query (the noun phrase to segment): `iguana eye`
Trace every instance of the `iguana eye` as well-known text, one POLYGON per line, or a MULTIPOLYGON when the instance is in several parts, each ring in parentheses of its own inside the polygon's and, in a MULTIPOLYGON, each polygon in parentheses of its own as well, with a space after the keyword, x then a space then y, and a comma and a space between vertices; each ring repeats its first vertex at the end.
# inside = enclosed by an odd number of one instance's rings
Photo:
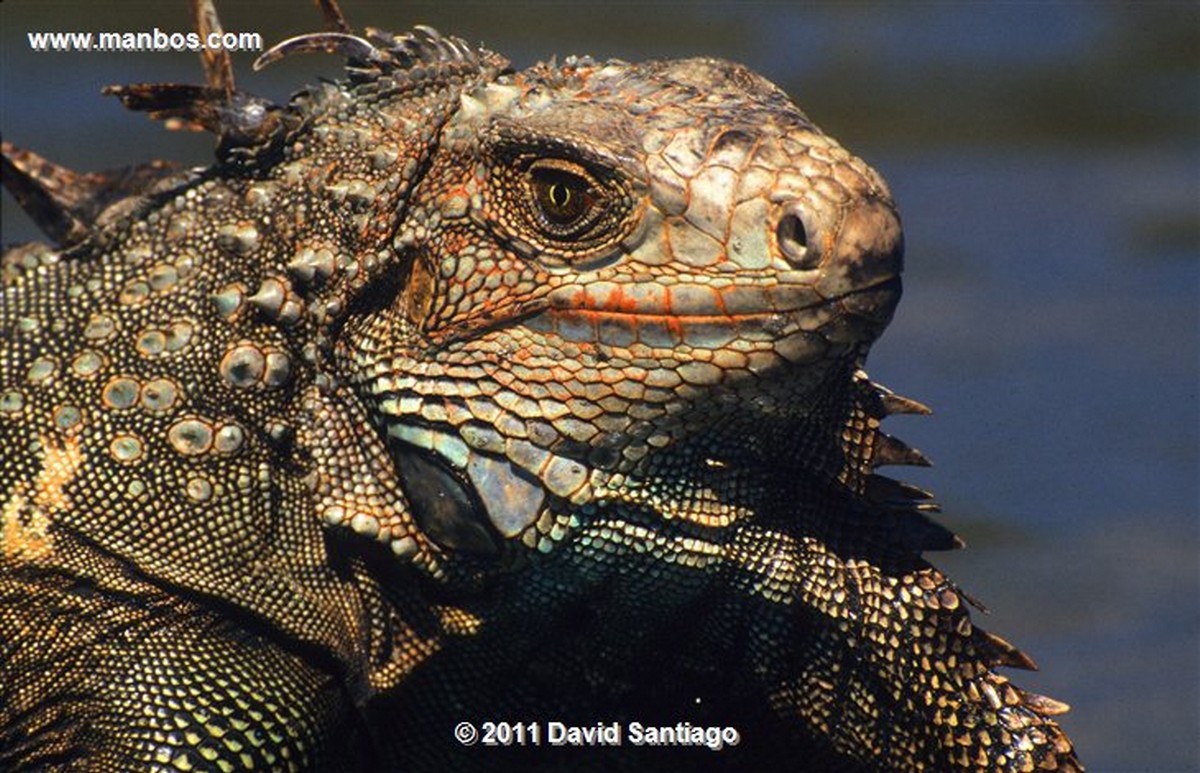
POLYGON ((546 137, 528 132, 525 128, 501 124, 493 127, 480 151, 487 177, 483 190, 481 213, 500 238, 520 257, 550 268, 578 268, 620 257, 619 245, 639 227, 644 210, 642 205, 646 191, 640 176, 641 168, 632 156, 620 155, 581 139, 546 137))
POLYGON ((581 232, 593 222, 602 209, 597 192, 598 186, 584 168, 569 162, 553 160, 542 160, 530 166, 527 176, 535 222, 548 235, 558 239, 569 238, 581 232))

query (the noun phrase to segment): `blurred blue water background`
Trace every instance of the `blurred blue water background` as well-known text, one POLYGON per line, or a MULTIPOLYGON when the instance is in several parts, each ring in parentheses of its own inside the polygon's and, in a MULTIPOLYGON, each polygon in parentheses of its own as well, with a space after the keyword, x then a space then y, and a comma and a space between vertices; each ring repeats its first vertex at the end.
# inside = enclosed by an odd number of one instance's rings
MULTIPOLYGON (((1200 3, 811 4, 749 3, 382 3, 343 1, 352 24, 398 29, 421 21, 501 51, 522 66, 557 53, 632 59, 710 54, 743 61, 783 86, 820 125, 884 172, 902 209, 909 252, 905 300, 869 364, 875 378, 936 408, 934 418, 895 418, 892 430, 927 452, 938 466, 908 477, 938 492, 949 524, 966 537, 970 549, 934 559, 994 610, 982 624, 1014 640, 1041 662, 1041 674, 1016 674, 1018 684, 1068 701, 1075 708, 1063 719, 1091 770, 1200 770, 1200 398, 1200 3)), ((33 54, 24 37, 29 30, 187 30, 184 4, 7 1, 0 6, 0 126, 4 137, 78 169, 105 168, 156 156, 203 164, 212 152, 208 136, 170 134, 97 94, 104 83, 198 79, 198 65, 190 54, 33 54)), ((320 27, 310 2, 223 3, 225 29, 260 31, 269 43, 320 27)), ((237 57, 240 87, 279 99, 318 74, 338 75, 332 57, 298 57, 253 76, 248 54, 237 57)), ((5 242, 36 237, 7 196, 2 209, 5 242)))

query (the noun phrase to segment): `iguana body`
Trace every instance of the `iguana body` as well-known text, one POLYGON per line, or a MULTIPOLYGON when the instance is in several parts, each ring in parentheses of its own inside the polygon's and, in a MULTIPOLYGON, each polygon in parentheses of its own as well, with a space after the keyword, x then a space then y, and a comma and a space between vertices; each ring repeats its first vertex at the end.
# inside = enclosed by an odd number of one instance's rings
POLYGON ((222 133, 217 164, 203 172, 79 178, 6 145, 6 181, 62 243, 6 254, 0 366, 0 767, 484 767, 523 763, 744 768, 783 758, 816 769, 1078 769, 1070 744, 1049 715, 1062 705, 1015 689, 992 667, 1031 665, 1015 648, 971 626, 962 594, 919 555, 956 542, 920 512, 924 493, 872 473, 879 463, 922 463, 923 457, 878 430, 887 413, 924 409, 871 383, 858 368, 900 298, 901 227, 882 179, 810 123, 776 87, 738 65, 702 59, 636 65, 575 60, 513 73, 500 57, 421 30, 366 40, 330 33, 294 41, 283 49, 336 48, 350 55, 350 80, 302 93, 281 109, 226 90, 164 109, 166 91, 137 86, 120 92, 128 104, 190 119, 222 133), (602 747, 567 756, 463 747, 452 734, 457 721, 732 725, 741 733, 738 748, 715 752, 602 747))

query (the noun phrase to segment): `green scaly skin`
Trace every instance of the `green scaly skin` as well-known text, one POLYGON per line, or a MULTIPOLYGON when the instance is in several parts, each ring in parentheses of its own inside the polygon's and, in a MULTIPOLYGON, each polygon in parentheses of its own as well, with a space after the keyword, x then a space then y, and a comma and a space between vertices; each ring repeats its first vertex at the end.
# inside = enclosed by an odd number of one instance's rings
POLYGON ((0 343, 0 768, 97 769, 371 768, 462 769, 524 764, 749 769, 774 761, 808 769, 1080 770, 1069 741, 1051 718, 1063 705, 1016 689, 994 667, 1032 665, 1017 649, 971 625, 965 597, 920 555, 956 542, 923 514, 925 493, 873 473, 877 465, 925 460, 878 428, 888 413, 926 410, 871 383, 859 368, 900 298, 901 225, 883 179, 814 126, 777 88, 739 65, 704 59, 636 64, 574 60, 513 73, 499 56, 420 30, 353 43, 348 81, 303 92, 282 108, 243 97, 193 105, 222 135, 215 166, 192 174, 145 166, 123 177, 75 175, 5 144, 5 182, 60 243, 6 252, 0 343), (460 720, 733 725, 742 743, 719 752, 622 746, 566 752, 464 748, 451 733, 460 720))

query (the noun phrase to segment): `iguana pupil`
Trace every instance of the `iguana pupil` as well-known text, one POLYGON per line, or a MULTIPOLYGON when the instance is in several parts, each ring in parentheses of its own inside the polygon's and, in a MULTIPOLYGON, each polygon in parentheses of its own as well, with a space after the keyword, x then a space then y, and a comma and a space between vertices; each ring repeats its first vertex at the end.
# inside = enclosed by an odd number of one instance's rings
POLYGON ((549 202, 551 211, 557 218, 569 220, 573 215, 568 209, 568 205, 571 200, 571 191, 565 184, 559 183, 551 183, 548 188, 548 193, 547 198, 549 202))
POLYGON ((532 182, 537 204, 543 216, 557 227, 566 227, 574 225, 587 214, 594 200, 589 191, 589 185, 586 179, 563 169, 539 167, 531 170, 532 182))

